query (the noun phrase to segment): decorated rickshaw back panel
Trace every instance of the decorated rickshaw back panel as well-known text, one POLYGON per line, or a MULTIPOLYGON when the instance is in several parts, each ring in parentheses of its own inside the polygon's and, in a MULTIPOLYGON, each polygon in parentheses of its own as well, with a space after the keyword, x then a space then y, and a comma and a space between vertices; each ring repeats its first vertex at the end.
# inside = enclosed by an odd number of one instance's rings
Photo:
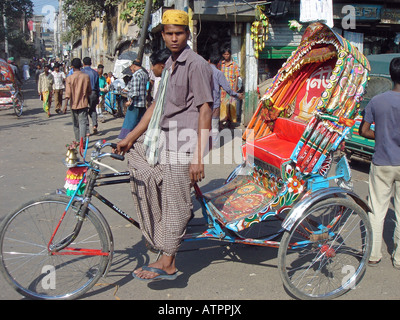
POLYGON ((14 83, 15 81, 14 73, 13 72, 11 67, 5 60, 1 59, 0 60, 0 83, 4 84, 9 83, 14 83))
MULTIPOLYGON (((301 156, 302 162, 295 167, 306 174, 317 172, 316 163, 320 166, 322 160, 342 139, 354 122, 352 119, 356 116, 363 93, 368 80, 369 64, 366 58, 346 40, 322 23, 313 23, 306 29, 300 45, 278 72, 271 86, 260 101, 259 105, 243 136, 243 140, 247 142, 251 141, 255 145, 265 143, 266 139, 260 140, 273 133, 276 119, 280 117, 289 118, 307 124, 311 121, 313 125, 307 127, 290 158, 296 163, 297 157, 301 156), (322 156, 321 161, 314 156, 322 156), (319 147, 328 148, 317 151, 319 147)), ((274 153, 274 149, 269 151, 274 153)))
POLYGON ((11 106, 13 102, 12 95, 13 90, 14 92, 14 86, 15 79, 14 74, 11 67, 5 60, 1 59, 0 60, 0 106, 11 106))

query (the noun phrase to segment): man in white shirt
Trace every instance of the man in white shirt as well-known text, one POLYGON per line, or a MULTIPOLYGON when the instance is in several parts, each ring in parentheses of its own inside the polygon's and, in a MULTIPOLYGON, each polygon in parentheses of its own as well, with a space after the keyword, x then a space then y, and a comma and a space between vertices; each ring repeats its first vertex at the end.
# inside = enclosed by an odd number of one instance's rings
POLYGON ((29 80, 30 78, 30 73, 28 63, 27 65, 26 61, 23 67, 23 77, 25 81, 29 80))
POLYGON ((60 70, 60 66, 57 62, 54 66, 54 71, 52 72, 54 80, 53 87, 53 93, 55 104, 55 109, 56 113, 60 113, 61 111, 63 94, 65 87, 65 79, 66 77, 64 72, 60 70))

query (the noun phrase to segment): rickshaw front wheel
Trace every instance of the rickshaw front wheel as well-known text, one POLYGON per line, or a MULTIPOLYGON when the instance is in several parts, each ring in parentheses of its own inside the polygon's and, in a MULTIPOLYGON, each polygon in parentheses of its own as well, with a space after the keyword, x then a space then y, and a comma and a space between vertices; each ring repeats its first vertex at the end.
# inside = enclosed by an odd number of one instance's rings
POLYGON ((320 201, 313 205, 295 224, 292 229, 283 235, 278 254, 280 274, 285 287, 291 294, 300 299, 333 299, 347 292, 351 289, 356 289, 365 272, 366 264, 370 256, 372 240, 371 228, 367 213, 355 202, 347 198, 338 197, 320 201))

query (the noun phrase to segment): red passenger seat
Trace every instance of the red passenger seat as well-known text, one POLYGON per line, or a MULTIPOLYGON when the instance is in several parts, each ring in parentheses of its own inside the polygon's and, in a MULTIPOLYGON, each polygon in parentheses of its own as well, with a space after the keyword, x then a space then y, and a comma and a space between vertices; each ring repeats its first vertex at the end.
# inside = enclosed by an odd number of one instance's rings
POLYGON ((247 156, 246 152, 252 153, 252 148, 254 151, 254 158, 261 160, 279 169, 280 169, 283 163, 288 161, 296 145, 300 139, 306 126, 306 124, 286 118, 277 118, 272 133, 264 137, 252 141, 248 141, 242 146, 243 155, 246 159, 247 156))

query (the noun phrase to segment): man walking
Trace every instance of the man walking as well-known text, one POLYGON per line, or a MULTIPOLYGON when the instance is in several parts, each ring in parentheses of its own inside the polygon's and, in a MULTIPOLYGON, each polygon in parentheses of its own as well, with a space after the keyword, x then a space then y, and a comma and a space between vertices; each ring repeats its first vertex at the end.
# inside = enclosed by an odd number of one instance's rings
POLYGON ((127 109, 121 131, 118 137, 120 139, 125 138, 128 133, 138 124, 144 114, 146 110, 146 101, 147 91, 146 89, 149 78, 148 74, 141 66, 140 62, 136 61, 133 61, 130 67, 130 69, 133 74, 131 80, 123 90, 124 93, 126 93, 128 99, 125 105, 127 109))
POLYGON ((54 65, 54 69, 52 73, 54 79, 53 92, 54 99, 55 103, 55 109, 56 113, 60 113, 61 111, 62 104, 63 92, 65 88, 65 81, 66 77, 64 72, 60 70, 60 65, 61 64, 57 63, 54 65))
POLYGON ((30 69, 28 64, 27 63, 26 61, 23 66, 23 75, 24 81, 28 81, 30 78, 30 69))
POLYGON ((104 107, 105 95, 108 90, 107 80, 104 76, 104 66, 100 63, 97 68, 97 72, 99 76, 99 88, 100 92, 98 105, 96 107, 97 114, 99 122, 105 122, 103 113, 104 107))
POLYGON ((80 58, 75 58, 70 62, 74 72, 66 78, 65 103, 63 112, 66 113, 67 105, 69 99, 71 109, 73 126, 75 138, 76 141, 83 141, 89 133, 88 126, 89 126, 88 119, 88 110, 89 102, 88 98, 92 92, 90 80, 89 76, 81 71, 82 64, 80 58))
POLYGON ((40 64, 37 64, 35 72, 35 77, 36 85, 38 85, 39 79, 40 74, 43 72, 42 68, 40 64))
POLYGON ((83 64, 82 72, 87 74, 89 76, 92 90, 91 94, 89 97, 89 109, 88 113, 92 121, 93 130, 93 134, 98 134, 98 125, 96 107, 99 101, 99 92, 100 94, 99 85, 99 77, 97 71, 91 68, 92 61, 90 57, 86 57, 82 60, 83 64))
MULTIPOLYGON (((231 89, 236 93, 238 89, 239 67, 237 64, 232 58, 231 54, 231 50, 227 48, 222 51, 222 55, 223 59, 218 66, 219 68, 224 74, 230 85, 231 89)), ((230 127, 232 123, 237 123, 237 114, 236 110, 237 104, 236 98, 231 96, 223 89, 222 88, 221 92, 220 119, 222 124, 230 127)))
POLYGON ((52 99, 52 94, 53 88, 54 78, 51 72, 50 73, 50 68, 49 64, 44 66, 44 71, 39 75, 38 88, 38 92, 40 97, 43 102, 43 109, 47 114, 48 117, 50 117, 50 111, 52 99))
POLYGON ((190 35, 188 13, 178 10, 167 10, 162 16, 162 36, 167 47, 172 53, 171 57, 167 60, 156 99, 148 109, 137 126, 117 145, 117 153, 124 153, 128 151, 128 164, 131 174, 131 183, 133 199, 143 234, 147 241, 162 253, 159 260, 147 266, 142 266, 133 272, 133 276, 140 280, 149 281, 162 279, 173 280, 178 276, 175 264, 175 257, 191 215, 191 204, 190 185, 204 179, 204 169, 203 156, 207 146, 212 114, 212 70, 208 63, 186 45, 190 35))
POLYGON ((15 79, 16 79, 18 85, 21 86, 22 84, 22 78, 21 80, 19 69, 17 65, 15 64, 14 57, 9 57, 7 60, 7 62, 11 67, 13 71, 15 79))
POLYGON ((219 62, 219 55, 211 55, 208 60, 212 68, 213 74, 213 85, 214 83, 213 92, 214 102, 213 106, 212 125, 212 147, 217 140, 218 135, 219 131, 220 109, 221 97, 221 90, 224 90, 229 96, 237 98, 241 100, 243 99, 243 94, 233 91, 230 86, 223 72, 216 68, 219 62))
POLYGON ((382 243, 383 226, 390 202, 391 197, 394 189, 394 204, 396 220, 396 224, 394 232, 394 249, 392 255, 392 263, 395 268, 400 269, 400 160, 400 58, 394 58, 390 64, 390 74, 394 85, 393 89, 374 97, 365 108, 364 113, 363 120, 360 126, 360 134, 364 137, 370 139, 375 139, 375 148, 372 160, 369 176, 369 195, 368 202, 372 211, 369 216, 371 223, 373 235, 373 242, 371 255, 369 263, 370 266, 375 266, 381 261, 382 255, 381 251, 382 243), (371 124, 375 123, 375 131, 371 130, 371 124))

